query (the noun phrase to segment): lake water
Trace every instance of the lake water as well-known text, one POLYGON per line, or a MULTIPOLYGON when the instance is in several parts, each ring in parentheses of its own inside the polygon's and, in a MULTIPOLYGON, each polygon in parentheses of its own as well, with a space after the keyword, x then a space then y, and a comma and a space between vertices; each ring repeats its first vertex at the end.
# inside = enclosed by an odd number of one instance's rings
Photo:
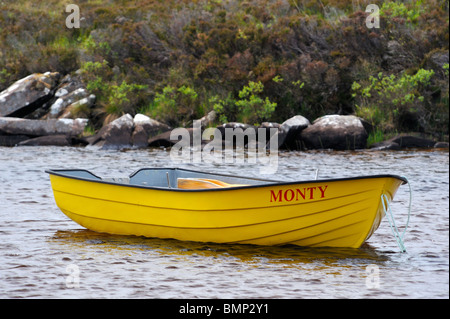
MULTIPOLYGON (((28 147, 0 148, 0 298, 296 298, 449 298, 449 150, 373 152, 334 152, 330 151, 304 152, 283 152, 279 153, 278 172, 274 179, 289 180, 314 179, 315 169, 319 168, 319 178, 328 178, 378 174, 395 174, 407 177, 413 189, 412 215, 405 239, 406 253, 400 253, 386 219, 365 245, 359 249, 314 249, 291 246, 281 247, 262 247, 247 245, 221 245, 101 234, 85 230, 62 214, 55 204, 48 176, 43 170, 51 168, 83 168, 101 176, 125 176, 142 167, 174 167, 166 150, 160 149, 117 151, 103 151, 87 148, 41 147, 28 147)), ((255 164, 186 164, 176 165, 191 169, 245 176, 260 176, 259 166, 255 164)), ((400 187, 392 207, 398 225, 404 225, 407 217, 409 198, 407 185, 400 187)))

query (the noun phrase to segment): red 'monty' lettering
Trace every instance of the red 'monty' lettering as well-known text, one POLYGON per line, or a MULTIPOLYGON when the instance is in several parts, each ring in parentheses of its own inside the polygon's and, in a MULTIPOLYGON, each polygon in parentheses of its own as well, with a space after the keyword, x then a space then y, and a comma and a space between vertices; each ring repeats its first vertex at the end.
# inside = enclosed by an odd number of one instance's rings
POLYGON ((300 200, 299 199, 298 195, 300 194, 300 195, 304 200, 305 198, 305 188, 303 188, 303 193, 300 189, 296 189, 296 201, 300 200))
POLYGON ((294 191, 291 189, 289 189, 285 191, 284 196, 285 200, 288 201, 292 201, 294 197, 294 191), (289 193, 291 195, 288 195, 288 191, 289 193))
POLYGON ((284 197, 284 201, 290 202, 294 200, 296 201, 309 199, 312 200, 316 195, 316 199, 320 192, 320 198, 325 198, 325 193, 329 185, 325 185, 323 186, 312 187, 304 188, 300 189, 300 188, 281 190, 276 191, 274 190, 270 190, 270 202, 282 202, 284 197))
POLYGON ((273 200, 277 201, 277 198, 280 203, 282 200, 282 190, 279 190, 276 196, 275 193, 272 189, 271 191, 271 197, 270 202, 274 201, 273 200))

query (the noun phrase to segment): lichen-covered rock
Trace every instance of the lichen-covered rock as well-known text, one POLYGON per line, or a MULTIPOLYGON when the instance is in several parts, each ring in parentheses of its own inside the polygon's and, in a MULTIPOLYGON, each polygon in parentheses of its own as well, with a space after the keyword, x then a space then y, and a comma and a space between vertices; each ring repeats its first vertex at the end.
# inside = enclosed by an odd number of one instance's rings
POLYGON ((142 126, 142 127, 145 131, 147 135, 147 138, 157 135, 170 130, 171 128, 167 125, 149 117, 145 115, 139 113, 137 114, 136 114, 133 120, 135 127, 142 126))
POLYGON ((48 118, 57 118, 66 113, 66 109, 71 105, 80 101, 81 100, 86 99, 86 103, 89 103, 89 100, 87 98, 90 94, 83 88, 79 88, 74 91, 60 97, 50 106, 50 109, 48 114, 48 118))
POLYGON ((0 117, 0 133, 11 135, 19 135, 36 136, 59 135, 76 136, 82 134, 88 121, 87 119, 62 119, 40 120, 34 120, 9 117, 0 117))
POLYGON ((279 129, 279 144, 280 148, 283 148, 291 150, 301 150, 302 148, 301 136, 301 132, 309 126, 310 124, 309 120, 304 117, 300 115, 296 115, 282 123, 279 129))
POLYGON ((51 99, 58 84, 60 76, 59 72, 47 72, 43 74, 38 73, 30 75, 17 81, 5 90, 0 93, 0 117, 23 117, 31 113, 51 99))
POLYGON ((127 148, 132 146, 131 138, 134 127, 133 117, 129 114, 125 114, 102 128, 96 135, 88 139, 90 146, 97 146, 103 149, 118 149, 127 148))
POLYGON ((366 148, 367 140, 368 135, 359 117, 351 115, 327 115, 317 119, 308 127, 301 132, 301 139, 307 149, 323 149, 346 150, 362 149, 366 148))

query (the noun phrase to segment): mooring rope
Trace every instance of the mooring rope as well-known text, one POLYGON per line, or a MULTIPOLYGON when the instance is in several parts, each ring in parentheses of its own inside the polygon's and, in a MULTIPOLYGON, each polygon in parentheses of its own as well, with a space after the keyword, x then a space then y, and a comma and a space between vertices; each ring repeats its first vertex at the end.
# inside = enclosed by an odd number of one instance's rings
POLYGON ((410 198, 409 202, 408 215, 406 225, 401 235, 396 225, 395 221, 389 202, 388 197, 384 194, 381 195, 381 200, 383 207, 384 212, 389 223, 390 227, 399 247, 401 252, 406 252, 406 248, 404 244, 404 236, 409 225, 411 212, 412 202, 412 191, 411 186, 408 180, 404 177, 409 187, 410 198))

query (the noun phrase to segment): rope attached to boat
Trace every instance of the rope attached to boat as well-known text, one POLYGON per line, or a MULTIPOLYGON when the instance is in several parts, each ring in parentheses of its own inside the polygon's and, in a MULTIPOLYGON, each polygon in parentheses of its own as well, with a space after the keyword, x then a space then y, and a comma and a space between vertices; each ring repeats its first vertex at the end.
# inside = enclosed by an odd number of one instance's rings
POLYGON ((412 200, 412 190, 409 181, 405 178, 409 187, 410 198, 409 203, 407 222, 403 231, 401 235, 396 225, 395 221, 389 202, 388 197, 384 194, 381 195, 381 201, 383 206, 384 212, 390 225, 390 227, 399 247, 401 252, 406 252, 406 247, 405 247, 403 239, 409 224, 411 212, 412 200))

